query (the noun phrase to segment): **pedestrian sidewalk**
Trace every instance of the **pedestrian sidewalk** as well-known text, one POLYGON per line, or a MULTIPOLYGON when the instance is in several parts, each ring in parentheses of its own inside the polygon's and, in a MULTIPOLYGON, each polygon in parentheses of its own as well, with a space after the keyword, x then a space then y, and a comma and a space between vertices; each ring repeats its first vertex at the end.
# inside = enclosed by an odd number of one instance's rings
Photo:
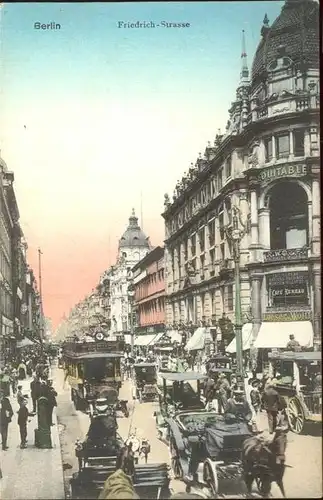
MULTIPOLYGON (((4 500, 61 500, 65 499, 63 472, 60 446, 58 428, 56 414, 54 409, 53 416, 53 425, 51 429, 52 443, 53 449, 39 449, 34 446, 34 431, 37 426, 37 415, 29 418, 30 422, 27 426, 28 433, 27 437, 28 441, 26 449, 20 449, 20 435, 17 420, 18 405, 15 397, 10 396, 10 399, 14 413, 12 421, 9 425, 8 434, 8 445, 9 449, 5 451, 1 451, 0 460, 3 478, 0 481, 0 498, 4 500)), ((23 394, 29 394, 28 405, 29 411, 32 411, 32 401, 30 395, 30 378, 24 381, 19 381, 19 384, 23 386, 23 394)))

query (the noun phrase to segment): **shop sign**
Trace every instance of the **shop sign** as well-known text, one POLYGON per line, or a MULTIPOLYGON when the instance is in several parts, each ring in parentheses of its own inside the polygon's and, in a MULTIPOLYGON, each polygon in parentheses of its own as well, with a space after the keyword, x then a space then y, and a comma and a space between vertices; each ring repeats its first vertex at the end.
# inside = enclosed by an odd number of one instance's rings
POLYGON ((310 321, 312 315, 311 311, 288 311, 284 312, 280 312, 274 313, 276 312, 265 313, 262 318, 264 322, 279 322, 302 321, 310 321))
POLYGON ((301 177, 307 175, 308 170, 306 165, 285 165, 287 166, 272 167, 268 167, 264 169, 260 172, 258 177, 261 182, 266 182, 278 179, 284 177, 301 177))
POLYGON ((303 285, 296 285, 292 286, 285 286, 273 287, 271 290, 271 295, 274 303, 275 302, 277 303, 284 302, 286 298, 289 304, 293 303, 293 299, 294 300, 299 303, 300 299, 303 302, 307 300, 307 287, 303 285))

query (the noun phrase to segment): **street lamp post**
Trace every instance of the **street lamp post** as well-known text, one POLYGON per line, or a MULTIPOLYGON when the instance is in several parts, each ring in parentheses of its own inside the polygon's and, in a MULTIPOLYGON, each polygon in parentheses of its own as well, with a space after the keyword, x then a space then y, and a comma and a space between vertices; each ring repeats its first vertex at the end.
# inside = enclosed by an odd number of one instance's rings
POLYGON ((134 353, 134 332, 133 313, 133 301, 135 293, 134 288, 134 286, 131 282, 128 287, 128 295, 130 307, 130 330, 131 350, 131 357, 133 357, 134 353))
POLYGON ((238 207, 232 207, 232 220, 230 225, 226 229, 226 233, 227 237, 232 243, 233 257, 235 266, 234 267, 235 297, 235 326, 236 344, 237 366, 237 383, 244 391, 244 383, 243 352, 242 329, 241 295, 240 272, 240 243, 243 237, 246 233, 248 229, 247 226, 242 223, 240 215, 240 211, 238 207), (242 228, 241 230, 239 227, 239 221, 242 228))

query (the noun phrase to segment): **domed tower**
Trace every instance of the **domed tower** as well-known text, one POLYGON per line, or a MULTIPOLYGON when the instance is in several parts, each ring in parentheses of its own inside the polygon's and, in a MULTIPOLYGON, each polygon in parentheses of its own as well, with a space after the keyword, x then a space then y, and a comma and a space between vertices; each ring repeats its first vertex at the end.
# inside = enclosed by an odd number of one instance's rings
POLYGON ((138 223, 138 219, 135 214, 135 210, 132 208, 132 213, 129 219, 129 224, 126 230, 123 234, 120 239, 118 248, 119 252, 119 259, 121 258, 125 259, 128 263, 137 263, 151 250, 151 246, 149 241, 149 237, 146 236, 140 227, 138 223))
POLYGON ((306 80, 307 76, 318 79, 319 65, 319 6, 317 0, 286 0, 280 14, 271 26, 266 13, 261 31, 261 39, 254 57, 251 74, 251 92, 253 96, 257 95, 261 98, 265 98, 274 93, 278 94, 283 91, 304 91, 308 89, 306 80))
MULTIPOLYGON (((320 112, 319 61, 320 57, 319 6, 316 0, 286 0, 279 15, 271 24, 266 14, 261 29, 261 38, 253 60, 250 82, 250 113, 248 117, 248 126, 251 133, 247 144, 248 164, 245 175, 249 183, 251 223, 249 253, 249 265, 256 269, 261 261, 263 280, 260 285, 251 273, 251 287, 254 292, 251 307, 252 317, 263 319, 254 347, 264 348, 266 338, 270 338, 270 328, 275 331, 275 321, 285 321, 285 327, 280 330, 281 338, 285 338, 287 343, 291 322, 299 323, 300 332, 304 331, 304 320, 309 326, 308 340, 303 337, 303 344, 319 349, 321 342, 321 332, 320 235, 320 112), (293 280, 304 284, 304 301, 300 301, 295 291, 296 287, 289 285, 293 280), (261 286, 268 291, 268 301, 261 304, 261 286), (294 317, 291 311, 298 311, 294 317)), ((258 325, 253 331, 253 337, 256 333, 258 325)))

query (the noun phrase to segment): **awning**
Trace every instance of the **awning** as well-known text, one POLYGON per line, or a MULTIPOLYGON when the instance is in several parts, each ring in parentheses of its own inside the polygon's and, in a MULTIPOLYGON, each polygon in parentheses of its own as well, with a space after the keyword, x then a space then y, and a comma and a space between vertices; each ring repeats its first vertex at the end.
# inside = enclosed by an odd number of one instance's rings
POLYGON ((256 340, 254 344, 255 348, 286 348, 290 335, 293 334, 302 347, 312 347, 314 334, 312 324, 310 321, 301 321, 297 322, 264 322, 262 323, 256 340))
POLYGON ((200 327, 198 328, 197 328, 193 335, 186 344, 185 349, 189 351, 194 350, 202 350, 205 344, 206 330, 208 330, 204 327, 200 327))
POLYGON ((156 336, 156 334, 148 334, 146 335, 142 335, 135 337, 134 341, 134 345, 137 346, 147 346, 153 341, 156 336))
POLYGON ((152 346, 159 342, 165 334, 165 332, 161 332, 156 335, 155 336, 152 340, 152 341, 147 345, 152 346))
POLYGON ((17 342, 17 348, 22 348, 34 345, 34 342, 32 341, 28 338, 26 338, 22 339, 23 340, 17 342))
MULTIPOLYGON (((252 340, 252 334, 253 324, 251 323, 247 323, 242 326, 242 346, 243 351, 250 349, 250 345, 252 340)), ((234 338, 225 350, 229 353, 231 354, 236 353, 236 338, 234 338)))

